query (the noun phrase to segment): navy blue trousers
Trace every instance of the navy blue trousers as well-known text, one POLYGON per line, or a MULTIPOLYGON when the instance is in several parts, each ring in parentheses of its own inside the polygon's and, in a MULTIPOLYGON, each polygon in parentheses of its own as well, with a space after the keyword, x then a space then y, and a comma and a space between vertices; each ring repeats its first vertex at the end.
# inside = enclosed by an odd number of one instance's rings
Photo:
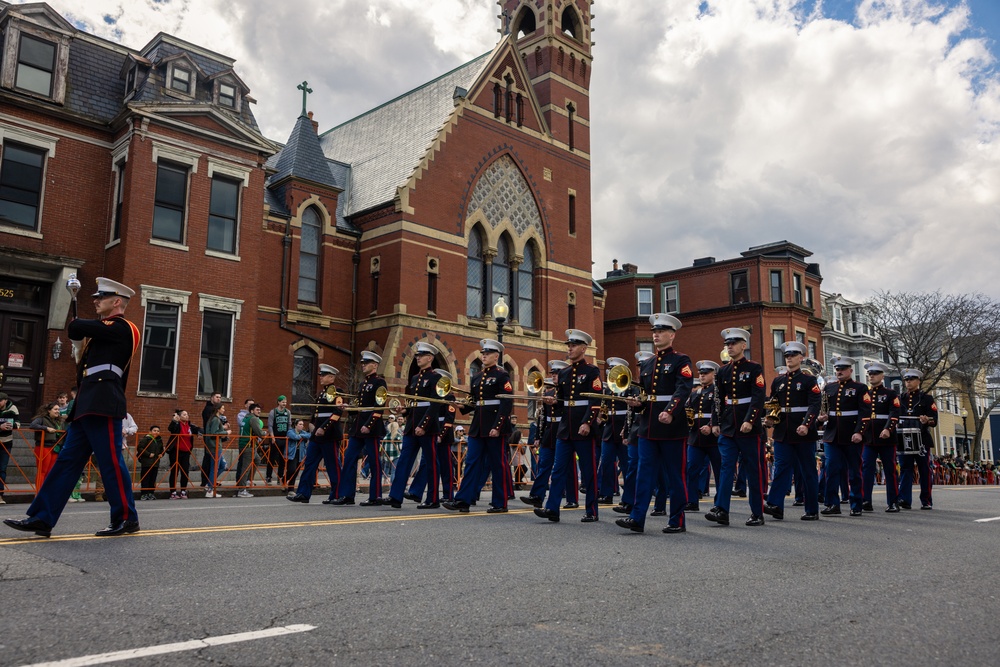
MULTIPOLYGON (((575 478, 576 474, 576 460, 579 456, 579 464, 582 478, 586 483, 586 514, 598 517, 598 507, 597 452, 596 441, 592 439, 582 440, 562 440, 557 438, 551 483, 551 489, 563 489, 567 481, 567 476, 575 478)), ((546 508, 557 513, 560 508, 561 494, 550 493, 546 503, 546 508)))
MULTIPOLYGON (((320 442, 315 439, 311 439, 308 444, 297 491, 298 494, 310 499, 312 490, 317 480, 320 461, 323 461, 332 490, 340 488, 341 472, 338 457, 339 442, 320 442)), ((356 478, 352 481, 356 483, 356 478)))
POLYGON ((402 442, 401 451, 396 463, 396 474, 393 479, 389 494, 390 499, 402 501, 409 480, 409 476, 417 457, 419 453, 429 461, 428 480, 430 491, 428 498, 434 497, 433 502, 437 502, 437 490, 439 478, 435 444, 437 440, 437 434, 428 434, 423 436, 409 435, 404 435, 402 442))
MULTIPOLYGON (((453 499, 454 489, 452 453, 449 446, 444 446, 439 439, 435 444, 437 469, 441 484, 440 500, 449 500, 453 499)), ((421 497, 427 489, 431 467, 427 455, 422 455, 418 469, 410 485, 410 494, 421 497)), ((440 502, 436 498, 432 500, 432 494, 428 493, 426 502, 440 502)))
POLYGON ((130 475, 122 454, 122 420, 98 415, 85 415, 70 422, 65 440, 57 459, 27 511, 28 516, 42 521, 51 526, 55 526, 92 453, 96 460, 104 485, 104 492, 110 507, 111 523, 137 520, 130 475))
POLYGON ((630 517, 643 526, 655 486, 665 510, 666 494, 669 490, 670 505, 668 523, 672 526, 684 526, 684 506, 687 501, 687 489, 685 481, 686 461, 686 445, 684 439, 668 440, 650 440, 640 437, 638 444, 638 466, 636 480, 635 500, 630 517))
POLYGON ((504 474, 505 460, 504 451, 507 447, 502 438, 482 438, 469 436, 463 479, 455 498, 469 505, 478 499, 488 475, 492 474, 493 483, 491 504, 495 507, 507 507, 507 501, 512 489, 509 485, 509 466, 506 466, 508 474, 504 474))
POLYGON ((897 504, 898 484, 896 469, 896 449, 894 445, 883 446, 865 445, 862 454, 862 472, 864 492, 863 496, 864 502, 872 502, 876 472, 876 459, 881 459, 883 467, 885 482, 887 506, 897 504))
POLYGON ((700 479, 703 471, 710 465, 715 481, 717 498, 721 486, 720 479, 721 456, 717 446, 704 447, 694 446, 688 446, 687 451, 687 503, 699 503, 698 493, 701 486, 700 479))
POLYGON ((861 511, 863 502, 862 475, 862 444, 844 444, 826 443, 827 482, 824 494, 824 501, 827 506, 833 506, 840 503, 840 482, 845 470, 848 477, 850 506, 852 510, 861 511))
POLYGON ((730 507, 733 488, 730 480, 734 479, 737 460, 739 460, 741 469, 745 471, 748 490, 748 502, 753 516, 763 515, 763 471, 760 465, 762 447, 762 440, 758 435, 738 437, 719 436, 719 447, 721 458, 720 475, 722 482, 717 491, 716 506, 728 512, 730 507))
POLYGON ((600 496, 613 496, 619 489, 618 481, 619 471, 627 468, 628 462, 628 446, 616 441, 602 441, 601 448, 601 456, 599 469, 600 489, 600 496))
POLYGON ((363 452, 367 460, 370 472, 369 483, 369 499, 374 500, 380 498, 382 493, 382 471, 381 462, 378 452, 378 440, 373 437, 350 437, 345 451, 340 482, 338 486, 331 489, 330 498, 334 499, 340 497, 354 498, 357 486, 357 462, 363 452))
POLYGON ((900 471, 898 501, 907 504, 912 504, 913 467, 916 463, 919 473, 920 493, 919 498, 922 505, 932 506, 932 482, 930 469, 928 464, 929 455, 899 455, 900 471))
POLYGON ((767 502, 784 510, 785 498, 791 490, 793 473, 802 480, 805 514, 815 514, 819 512, 818 497, 818 477, 815 464, 815 442, 799 443, 790 443, 774 441, 774 454, 775 460, 774 475, 767 498, 767 502))

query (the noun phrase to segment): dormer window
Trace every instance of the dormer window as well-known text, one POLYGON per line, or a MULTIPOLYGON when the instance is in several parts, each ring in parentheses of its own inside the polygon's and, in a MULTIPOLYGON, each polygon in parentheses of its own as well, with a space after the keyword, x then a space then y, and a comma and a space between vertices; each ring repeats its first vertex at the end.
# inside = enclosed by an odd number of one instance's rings
POLYGON ((133 64, 129 69, 126 75, 125 90, 126 94, 131 93, 134 89, 136 84, 137 66, 133 64))
POLYGON ((192 90, 192 72, 189 70, 175 64, 171 71, 170 88, 186 95, 190 95, 192 90))
POLYGON ((20 40, 15 87, 22 90, 47 97, 52 97, 55 66, 56 44, 24 34, 22 34, 20 40))
POLYGON ((219 86, 218 100, 220 105, 228 108, 235 109, 236 107, 236 89, 233 85, 225 83, 220 83, 219 86))

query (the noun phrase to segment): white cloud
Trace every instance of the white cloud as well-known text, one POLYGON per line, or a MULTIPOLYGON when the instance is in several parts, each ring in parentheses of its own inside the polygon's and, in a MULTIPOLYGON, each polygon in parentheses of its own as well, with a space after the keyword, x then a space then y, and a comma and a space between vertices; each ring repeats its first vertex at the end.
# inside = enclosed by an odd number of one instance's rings
MULTIPOLYGON (((982 34, 958 0, 862 0, 850 23, 828 17, 844 4, 809 0, 602 0, 597 6, 592 96, 593 204, 595 274, 601 276, 615 257, 649 271, 682 267, 701 256, 733 257, 749 246, 784 238, 813 250, 825 277, 824 288, 862 299, 874 288, 986 292, 1000 299, 1000 92, 1000 76, 982 34)), ((284 141, 301 106, 296 84, 307 78, 314 92, 309 103, 324 130, 445 72, 492 47, 498 37, 495 0, 290 0, 281 4, 259 0, 87 0, 50 0, 50 4, 96 33, 138 49, 161 30, 236 58, 238 71, 259 101, 254 111, 266 135, 284 141)))

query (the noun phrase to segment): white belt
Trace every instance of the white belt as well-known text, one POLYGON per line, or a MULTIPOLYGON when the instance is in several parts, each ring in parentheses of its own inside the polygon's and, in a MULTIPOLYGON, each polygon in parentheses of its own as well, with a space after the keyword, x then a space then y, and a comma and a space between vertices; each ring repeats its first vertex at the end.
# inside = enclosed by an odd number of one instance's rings
POLYGON ((727 405, 742 404, 748 404, 753 400, 752 397, 747 397, 741 398, 736 399, 726 398, 725 402, 727 405))
POLYGON ((794 407, 788 407, 782 408, 782 412, 793 413, 806 412, 809 410, 809 406, 798 406, 794 407))
POLYGON ((695 419, 707 419, 712 417, 712 413, 696 413, 694 416, 695 419))
POLYGON ((418 402, 414 404, 414 407, 428 407, 432 404, 429 402, 418 402))
POLYGON ((629 411, 627 410, 620 410, 612 413, 610 414, 617 415, 627 415, 629 411))
POLYGON ((561 417, 546 417, 546 421, 551 422, 559 422, 561 421, 561 417))
POLYGON ((84 369, 83 374, 84 377, 100 372, 109 370, 116 374, 119 378, 123 376, 123 370, 117 366, 112 364, 103 364, 84 369))
POLYGON ((327 418, 331 417, 336 413, 330 412, 326 413, 317 413, 317 417, 320 418, 327 418))
POLYGON ((498 399, 491 399, 487 400, 478 401, 474 404, 477 406, 487 406, 500 405, 501 401, 498 399))
POLYGON ((673 399, 672 393, 671 395, 653 395, 649 396, 647 400, 651 402, 665 402, 673 399))
POLYGON ((889 419, 891 415, 887 414, 877 414, 873 416, 876 419, 889 419))
POLYGON ((846 416, 859 416, 859 410, 850 410, 848 411, 835 411, 833 415, 839 417, 846 416))
POLYGON ((898 428, 897 431, 898 433, 907 434, 912 434, 921 433, 921 428, 898 428))
POLYGON ((563 401, 563 405, 567 407, 585 406, 589 406, 589 401, 586 399, 581 399, 579 400, 567 400, 563 401))

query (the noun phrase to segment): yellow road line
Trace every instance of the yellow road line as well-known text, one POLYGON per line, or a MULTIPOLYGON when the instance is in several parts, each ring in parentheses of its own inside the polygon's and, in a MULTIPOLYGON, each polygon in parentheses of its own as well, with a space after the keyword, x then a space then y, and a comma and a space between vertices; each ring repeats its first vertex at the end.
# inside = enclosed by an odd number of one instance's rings
MULTIPOLYGON (((386 523, 440 519, 453 519, 486 516, 485 513, 449 513, 436 514, 396 515, 381 517, 367 517, 270 523, 193 527, 185 527, 145 530, 129 535, 121 536, 132 538, 232 532, 241 531, 284 529, 291 528, 386 523)), ((107 537, 98 537, 93 534, 72 534, 43 538, 37 537, 0 539, 0 547, 13 545, 92 540, 107 540, 107 537)), ((508 514, 526 514, 534 511, 530 509, 509 510, 508 514)))

